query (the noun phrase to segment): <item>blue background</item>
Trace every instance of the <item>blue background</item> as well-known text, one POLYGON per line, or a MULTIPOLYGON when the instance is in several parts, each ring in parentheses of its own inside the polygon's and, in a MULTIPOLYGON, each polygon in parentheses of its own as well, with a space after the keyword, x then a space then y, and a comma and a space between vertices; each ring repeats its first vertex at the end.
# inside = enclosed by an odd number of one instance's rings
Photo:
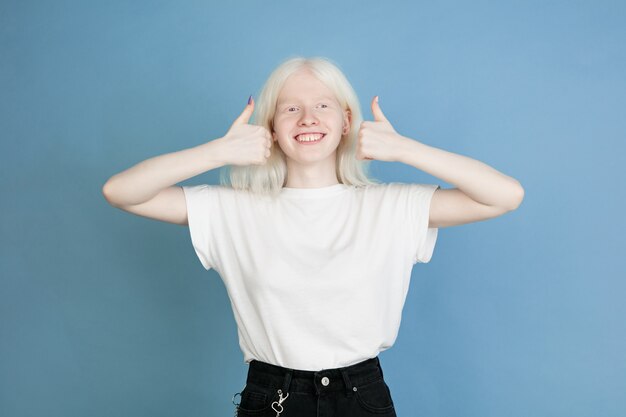
MULTIPOLYGON (((626 416, 626 283, 621 252, 624 248, 624 153, 626 93, 626 7, 619 1, 431 2, 291 2, 125 1, 11 1, 0 2, 1 243, 0 252, 0 415, 9 417, 202 416, 233 415, 232 395, 244 386, 247 369, 238 346, 236 326, 226 291, 216 271, 206 272, 194 254, 186 227, 152 221, 110 207, 100 193, 106 178, 147 158, 193 146, 224 135, 252 93, 256 96, 271 70, 290 55, 327 56, 339 64, 359 95, 366 119, 371 119, 370 99, 378 93, 383 111, 399 133, 430 145, 478 159, 521 181, 526 197, 517 211, 489 221, 442 229, 431 263, 415 266, 397 343, 379 356, 400 416, 520 416, 626 416)), ((374 161, 371 173, 383 181, 449 184, 407 165, 374 161)), ((185 184, 218 183, 218 170, 187 180, 185 184)))

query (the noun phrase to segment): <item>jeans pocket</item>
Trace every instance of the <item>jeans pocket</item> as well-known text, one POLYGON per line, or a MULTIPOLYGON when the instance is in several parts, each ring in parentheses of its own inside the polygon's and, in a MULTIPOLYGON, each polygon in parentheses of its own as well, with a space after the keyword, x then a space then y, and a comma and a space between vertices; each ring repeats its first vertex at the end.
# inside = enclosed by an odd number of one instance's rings
POLYGON ((379 378, 371 382, 356 387, 357 389, 355 392, 358 403, 364 409, 372 413, 387 413, 395 408, 394 406, 390 391, 383 378, 379 378))
POLYGON ((258 415, 272 409, 270 404, 278 398, 277 390, 272 388, 248 382, 241 393, 241 400, 238 409, 240 413, 247 415, 258 415))

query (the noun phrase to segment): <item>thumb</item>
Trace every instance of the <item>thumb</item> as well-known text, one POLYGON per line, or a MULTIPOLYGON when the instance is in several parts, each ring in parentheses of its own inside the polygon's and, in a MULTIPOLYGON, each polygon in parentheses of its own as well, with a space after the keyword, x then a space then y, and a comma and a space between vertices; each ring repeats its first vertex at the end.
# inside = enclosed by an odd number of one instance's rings
POLYGON ((384 115, 378 103, 378 96, 375 96, 371 104, 372 113, 375 121, 388 121, 384 115))
POLYGON ((243 124, 247 124, 254 110, 254 100, 251 95, 248 102, 248 103, 242 112, 233 123, 231 127, 237 125, 243 124))

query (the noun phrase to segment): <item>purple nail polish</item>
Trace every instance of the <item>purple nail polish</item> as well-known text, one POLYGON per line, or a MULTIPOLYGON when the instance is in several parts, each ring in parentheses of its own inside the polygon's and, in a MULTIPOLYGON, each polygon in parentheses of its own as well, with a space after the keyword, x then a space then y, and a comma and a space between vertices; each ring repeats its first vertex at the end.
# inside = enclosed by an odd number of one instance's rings
POLYGON ((248 104, 251 104, 252 96, 251 94, 248 100, 248 104))

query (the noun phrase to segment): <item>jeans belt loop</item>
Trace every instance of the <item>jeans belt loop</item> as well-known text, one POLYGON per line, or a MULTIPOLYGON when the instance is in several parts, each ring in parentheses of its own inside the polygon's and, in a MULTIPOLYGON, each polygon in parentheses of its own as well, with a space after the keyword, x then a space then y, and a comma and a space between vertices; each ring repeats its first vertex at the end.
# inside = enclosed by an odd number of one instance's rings
POLYGON ((378 356, 376 356, 376 363, 380 371, 381 375, 381 377, 385 378, 384 377, 384 376, 381 364, 380 365, 380 361, 378 356))
POLYGON ((285 377, 283 385, 283 393, 288 393, 292 377, 293 371, 292 369, 288 369, 285 375, 285 377))
POLYGON ((346 370, 345 369, 341 369, 342 377, 343 377, 346 388, 346 393, 348 398, 350 398, 353 394, 353 387, 346 370))

